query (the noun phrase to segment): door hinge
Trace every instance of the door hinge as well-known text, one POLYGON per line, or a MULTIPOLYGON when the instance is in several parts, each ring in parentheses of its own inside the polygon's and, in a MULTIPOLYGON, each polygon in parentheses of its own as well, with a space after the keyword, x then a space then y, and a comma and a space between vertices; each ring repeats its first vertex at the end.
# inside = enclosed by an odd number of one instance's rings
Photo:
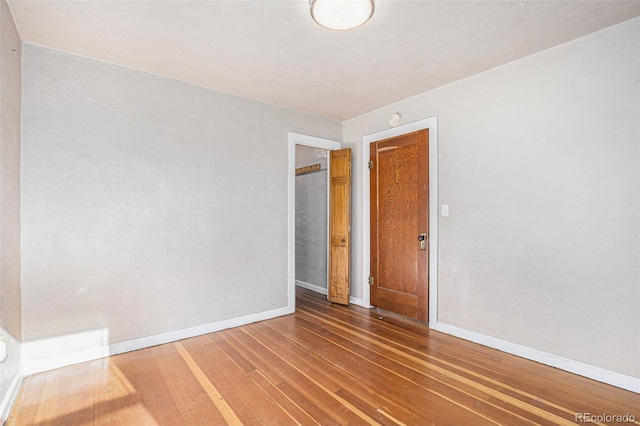
POLYGON ((351 169, 351 162, 349 162, 348 165, 349 169, 351 169))
POLYGON ((370 284, 371 286, 374 285, 374 278, 373 276, 369 276, 368 279, 369 286, 370 284))
POLYGON ((369 161, 368 166, 368 167, 371 171, 374 167, 374 163, 373 161, 369 161))

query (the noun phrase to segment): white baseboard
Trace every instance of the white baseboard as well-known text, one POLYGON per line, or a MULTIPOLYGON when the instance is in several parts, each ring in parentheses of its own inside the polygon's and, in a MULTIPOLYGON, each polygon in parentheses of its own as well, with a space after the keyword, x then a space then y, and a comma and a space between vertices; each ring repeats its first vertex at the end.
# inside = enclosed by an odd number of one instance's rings
POLYGON ((454 326, 438 322, 432 328, 438 331, 476 343, 560 369, 598 381, 637 393, 640 393, 640 379, 630 376, 608 370, 602 368, 531 348, 454 326))
POLYGON ((19 368, 10 384, 10 385, 0 405, 0 424, 4 425, 10 414, 13 406, 18 395, 24 376, 23 372, 21 368, 19 368))
POLYGON ((353 296, 350 296, 350 303, 353 304, 369 309, 373 308, 374 307, 369 304, 366 304, 362 298, 357 298, 353 296))
POLYGON ((324 295, 327 295, 327 289, 320 286, 296 279, 295 281, 295 285, 324 295))
MULTIPOLYGON (((293 306, 273 310, 161 334, 92 348, 43 359, 34 359, 34 354, 29 354, 29 342, 22 342, 23 359, 32 359, 24 363, 14 378, 0 406, 0 419, 4 422, 8 416, 19 390, 24 376, 109 356, 180 340, 290 314, 294 312, 293 306)), ((550 366, 640 394, 640 378, 633 377, 517 344, 440 322, 431 327, 438 331, 550 366)), ((350 297, 350 303, 369 308, 361 298, 350 297)))
MULTIPOLYGON (((327 296, 327 289, 316 285, 305 282, 300 280, 295 281, 296 286, 297 286, 319 293, 327 296)), ((369 304, 365 304, 364 299, 355 297, 350 295, 349 302, 351 303, 369 309, 373 307, 369 304)))
MULTIPOLYGON (((273 310, 194 327, 122 342, 93 347, 60 355, 38 359, 38 353, 33 353, 37 345, 30 345, 31 342, 23 342, 22 346, 24 362, 22 368, 25 376, 66 366, 80 363, 118 354, 167 343, 227 329, 290 314, 295 311, 295 307, 285 307, 273 310)), ((65 336, 61 336, 59 340, 64 341, 65 336)))

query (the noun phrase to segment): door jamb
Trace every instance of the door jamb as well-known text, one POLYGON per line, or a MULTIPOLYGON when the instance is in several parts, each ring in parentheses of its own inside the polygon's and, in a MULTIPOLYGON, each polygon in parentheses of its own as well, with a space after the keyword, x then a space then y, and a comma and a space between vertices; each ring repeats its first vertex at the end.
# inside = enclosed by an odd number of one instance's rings
POLYGON ((287 309, 289 313, 295 312, 295 163, 296 157, 295 146, 300 145, 329 150, 337 150, 342 148, 341 142, 301 134, 290 132, 288 134, 288 176, 287 230, 288 276, 287 280, 288 286, 288 298, 287 309))
POLYGON ((369 147, 370 143, 429 128, 429 319, 429 328, 435 328, 437 323, 437 309, 438 237, 439 202, 438 197, 438 149, 437 116, 433 116, 393 128, 388 129, 364 136, 362 148, 363 159, 362 194, 363 198, 362 215, 362 227, 363 284, 363 301, 366 306, 370 306, 370 289, 368 281, 370 270, 370 178, 368 165, 370 160, 369 147))

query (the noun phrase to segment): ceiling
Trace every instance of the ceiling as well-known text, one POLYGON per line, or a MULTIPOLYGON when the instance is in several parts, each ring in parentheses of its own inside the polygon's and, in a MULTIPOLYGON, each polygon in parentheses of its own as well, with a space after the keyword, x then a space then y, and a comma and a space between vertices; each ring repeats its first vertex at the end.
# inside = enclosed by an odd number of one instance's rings
POLYGON ((310 20, 308 0, 300 0, 108 1, 8 0, 21 40, 189 82, 194 84, 340 120, 346 120, 394 102, 481 72, 613 25, 640 16, 640 1, 429 1, 377 0, 375 15, 367 24, 350 32, 334 32, 323 29, 310 20))

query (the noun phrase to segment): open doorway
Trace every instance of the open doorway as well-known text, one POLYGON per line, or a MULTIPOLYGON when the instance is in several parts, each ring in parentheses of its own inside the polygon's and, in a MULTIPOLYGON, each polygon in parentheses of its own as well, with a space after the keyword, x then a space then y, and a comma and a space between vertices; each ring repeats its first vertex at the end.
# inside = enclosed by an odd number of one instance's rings
MULTIPOLYGON (((294 133, 288 133, 288 166, 288 236, 287 242, 288 250, 288 310, 291 312, 295 311, 296 266, 296 146, 300 146, 309 148, 329 151, 334 150, 338 150, 342 147, 340 142, 294 133)), ((327 285, 327 278, 325 278, 325 290, 327 285)), ((325 268, 327 267, 325 259, 325 268)))
POLYGON ((308 289, 327 296, 328 258, 327 254, 328 240, 328 156, 329 150, 302 145, 296 145, 295 201, 295 282, 296 286, 308 289))

